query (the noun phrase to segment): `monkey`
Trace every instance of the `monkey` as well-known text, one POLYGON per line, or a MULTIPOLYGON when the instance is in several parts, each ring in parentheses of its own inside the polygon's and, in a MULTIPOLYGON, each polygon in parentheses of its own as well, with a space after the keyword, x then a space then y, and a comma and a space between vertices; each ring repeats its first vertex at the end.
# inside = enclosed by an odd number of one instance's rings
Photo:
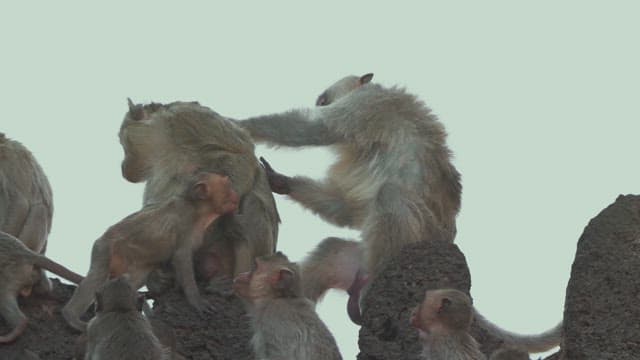
POLYGON ((473 318, 473 307, 470 298, 463 292, 453 289, 426 290, 424 300, 412 312, 410 320, 411 325, 417 329, 423 346, 421 358, 427 360, 486 360, 485 355, 480 351, 478 343, 468 332, 473 318))
POLYGON ((516 348, 512 348, 506 347, 508 348, 501 348, 493 352, 488 360, 530 360, 528 352, 516 348))
MULTIPOLYGON (((175 178, 196 168, 230 176, 233 189, 240 197, 239 212, 221 217, 206 231, 203 248, 195 254, 196 275, 200 278, 207 280, 215 276, 231 279, 236 275, 249 270, 254 257, 273 253, 276 247, 279 219, 274 199, 264 170, 254 154, 254 145, 249 134, 231 120, 195 102, 175 102, 164 105, 155 103, 144 105, 136 105, 129 98, 129 108, 120 127, 119 138, 125 154, 121 168, 123 177, 130 182, 146 182, 143 199, 143 204, 152 204, 170 197, 181 190, 175 178)), ((161 292, 166 285, 171 283, 171 271, 155 271, 147 285, 151 292, 161 292)))
POLYGON ((77 284, 81 282, 83 277, 50 259, 29 249, 25 244, 10 234, 0 231, 0 314, 12 329, 7 335, 0 335, 0 344, 14 341, 26 330, 28 319, 20 309, 17 301, 17 295, 28 295, 31 289, 33 267, 38 266, 77 284))
POLYGON ((150 324, 140 311, 144 297, 139 297, 135 289, 130 285, 130 281, 124 275, 105 282, 95 295, 95 304, 96 316, 91 319, 87 326, 87 345, 84 360, 119 359, 125 360, 129 359, 170 360, 169 350, 163 346, 153 332, 150 324))
POLYGON ((239 202, 238 196, 232 188, 228 177, 212 173, 199 171, 181 180, 184 192, 161 203, 149 204, 111 227, 93 243, 89 273, 75 290, 71 298, 61 312, 71 326, 81 331, 85 329, 86 323, 80 320, 80 316, 84 313, 93 300, 93 293, 108 279, 128 273, 133 288, 138 289, 144 285, 148 274, 163 263, 170 261, 175 269, 178 281, 189 303, 200 313, 213 311, 208 301, 201 297, 195 281, 192 254, 200 245, 207 227, 220 216, 236 210, 239 202))
MULTIPOLYGON (((324 180, 318 181, 302 176, 291 177, 278 173, 265 159, 261 159, 273 191, 287 196, 334 225, 361 230, 361 255, 351 255, 359 268, 344 266, 352 273, 340 275, 343 279, 353 278, 355 282, 349 288, 348 314, 356 324, 360 323, 360 295, 365 296, 369 283, 376 275, 384 261, 397 254, 404 245, 415 242, 441 240, 453 242, 456 234, 456 217, 460 208, 462 187, 460 174, 452 163, 452 153, 446 143, 447 134, 444 126, 426 105, 415 96, 397 87, 387 88, 371 82, 374 74, 370 73, 361 76, 348 76, 338 81, 318 96, 315 108, 290 110, 282 113, 253 117, 236 122, 248 131, 256 142, 274 146, 302 147, 307 146, 329 146, 336 152, 338 159, 330 168, 324 180)), ((533 336, 523 336, 503 330, 492 324, 476 311, 476 318, 483 328, 512 343, 531 351, 550 348, 560 343, 561 324, 542 334, 533 336)), ((329 247, 320 248, 313 258, 315 263, 325 263, 325 269, 336 261, 330 257, 336 252, 329 247)), ((335 245, 341 253, 341 245, 335 245)))
POLYGON ((338 81, 319 96, 316 108, 293 110, 278 114, 254 117, 237 122, 251 134, 256 142, 294 147, 309 146, 329 146, 337 152, 338 160, 330 169, 325 180, 319 181, 300 176, 290 177, 277 172, 262 158, 273 192, 286 195, 334 225, 362 230, 364 272, 374 275, 383 260, 399 252, 403 245, 419 241, 428 241, 438 236, 452 242, 456 233, 455 219, 460 207, 461 190, 460 175, 451 162, 452 154, 446 143, 446 132, 444 126, 424 103, 401 88, 386 88, 371 82, 373 73, 360 76, 348 76, 338 81))
POLYGON ((342 359, 333 336, 314 310, 314 304, 303 296, 300 271, 296 263, 292 263, 281 251, 274 254, 262 256, 255 259, 253 269, 249 272, 239 274, 234 280, 233 288, 237 295, 248 302, 253 334, 251 343, 257 359, 276 359, 323 360, 342 359))
MULTIPOLYGON (((0 132, 0 230, 5 232, 19 239, 30 249, 36 253, 45 254, 47 246, 48 235, 51 229, 53 210, 52 190, 47 177, 31 152, 23 145, 17 141, 10 139, 0 132)), ((52 287, 51 283, 43 270, 38 267, 34 267, 34 292, 41 294, 50 292, 52 287)))

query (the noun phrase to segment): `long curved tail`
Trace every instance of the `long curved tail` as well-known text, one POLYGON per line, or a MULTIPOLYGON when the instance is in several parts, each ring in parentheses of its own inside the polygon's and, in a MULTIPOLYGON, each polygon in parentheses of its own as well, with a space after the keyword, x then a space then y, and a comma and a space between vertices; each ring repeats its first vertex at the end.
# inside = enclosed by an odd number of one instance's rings
POLYGON ((45 256, 39 255, 34 254, 34 261, 35 265, 45 269, 74 283, 78 284, 85 278, 62 265, 50 259, 45 256))
POLYGON ((489 321, 474 308, 474 315, 480 327, 486 330, 492 335, 504 341, 506 345, 508 345, 533 353, 548 351, 560 344, 562 337, 562 331, 563 325, 562 321, 552 328, 539 334, 533 335, 524 335, 511 332, 503 329, 489 321))

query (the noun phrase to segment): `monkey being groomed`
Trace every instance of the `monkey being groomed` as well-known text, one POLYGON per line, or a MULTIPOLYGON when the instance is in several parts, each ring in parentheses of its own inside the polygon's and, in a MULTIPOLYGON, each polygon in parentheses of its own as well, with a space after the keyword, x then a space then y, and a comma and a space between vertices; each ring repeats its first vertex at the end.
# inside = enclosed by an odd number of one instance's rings
MULTIPOLYGON (((254 155, 254 145, 249 134, 230 120, 195 102, 175 102, 167 104, 157 104, 135 105, 129 99, 129 109, 122 123, 119 134, 124 153, 122 172, 124 178, 132 182, 146 182, 143 204, 153 204, 164 200, 181 191, 180 183, 175 180, 196 168, 229 176, 234 190, 240 198, 239 211, 222 217, 206 231, 202 248, 197 251, 195 258, 197 277, 207 280, 215 276, 231 278, 250 269, 253 259, 257 256, 274 253, 276 246, 279 218, 265 172, 254 155)), ((161 292, 172 282, 173 270, 154 271, 147 286, 151 292, 161 292)))
POLYGON ((302 295, 302 283, 297 265, 289 261, 284 254, 277 252, 276 254, 256 258, 254 268, 251 272, 238 275, 234 281, 234 292, 249 303, 249 312, 254 333, 251 342, 257 359, 337 360, 342 359, 333 336, 315 312, 313 303, 302 295))
MULTIPOLYGON (((28 248, 37 253, 44 254, 46 250, 48 237, 52 225, 53 206, 52 191, 47 178, 43 170, 29 150, 19 142, 9 139, 2 133, 0 134, 0 230, 14 236, 24 243, 28 248)), ((42 269, 35 267, 33 276, 34 280, 34 289, 36 293, 45 293, 51 291, 51 283, 42 269)))
POLYGON ((80 320, 80 316, 84 313, 93 300, 94 292, 109 278, 128 273, 133 288, 137 289, 145 285, 147 276, 152 271, 168 261, 172 264, 176 272, 178 282, 181 286, 189 303, 199 312, 210 311, 211 305, 201 297, 195 281, 193 265, 193 251, 200 246, 204 233, 211 223, 224 214, 236 211, 239 199, 232 187, 228 177, 206 172, 198 172, 181 180, 183 191, 162 203, 150 204, 112 226, 95 242, 92 249, 90 269, 86 277, 79 285, 72 297, 62 310, 63 315, 69 324, 79 330, 84 330, 86 323, 80 320))
POLYGON ((12 329, 9 334, 0 336, 0 343, 12 342, 22 334, 27 326, 28 319, 20 309, 17 302, 17 295, 26 295, 30 292, 32 284, 32 273, 34 265, 49 271, 75 283, 79 283, 83 280, 82 276, 53 261, 42 255, 36 253, 27 248, 20 240, 7 233, 0 231, 0 314, 12 329))

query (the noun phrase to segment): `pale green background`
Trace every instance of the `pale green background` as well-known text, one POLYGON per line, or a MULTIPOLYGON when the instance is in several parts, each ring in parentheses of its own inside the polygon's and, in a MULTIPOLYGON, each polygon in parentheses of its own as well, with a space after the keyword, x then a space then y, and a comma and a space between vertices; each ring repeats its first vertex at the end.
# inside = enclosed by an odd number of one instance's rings
MULTIPOLYGON (((318 93, 335 80, 350 73, 375 72, 374 80, 386 85, 400 84, 424 99, 445 124, 463 181, 463 206, 459 218, 457 243, 465 253, 473 276, 472 294, 477 306, 488 318, 509 329, 524 332, 544 331, 561 319, 566 287, 578 237, 589 220, 622 193, 637 193, 640 186, 638 163, 640 57, 638 49, 639 14, 636 2, 540 2, 399 2, 373 5, 369 2, 266 2, 229 5, 182 2, 171 5, 123 1, 97 5, 76 1, 55 1, 36 4, 0 5, 0 129, 33 150, 52 182, 56 208, 48 255, 83 273, 87 269, 90 245, 107 227, 140 207, 142 185, 129 184, 120 176, 121 149, 116 136, 126 105, 126 96, 138 101, 197 100, 222 114, 237 118, 312 105, 318 93)), ((283 221, 279 247, 297 261, 325 235, 358 236, 355 232, 332 228, 288 200, 277 198, 283 221)), ((286 151, 258 148, 283 173, 321 177, 333 156, 325 150, 286 151)), ((357 354, 357 329, 345 319, 345 296, 332 293, 318 309, 336 337, 346 360, 357 354)))

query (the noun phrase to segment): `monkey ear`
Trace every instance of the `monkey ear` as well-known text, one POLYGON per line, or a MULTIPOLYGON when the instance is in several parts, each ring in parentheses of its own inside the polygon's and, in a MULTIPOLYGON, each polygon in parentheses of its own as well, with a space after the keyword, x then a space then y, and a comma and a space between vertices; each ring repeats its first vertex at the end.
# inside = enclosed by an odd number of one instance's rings
POLYGON ((359 82, 360 80, 360 84, 363 85, 369 83, 372 79, 374 74, 372 73, 368 73, 366 74, 361 76, 359 82))
POLYGON ((142 105, 138 105, 134 104, 132 100, 129 98, 127 98, 129 110, 129 114, 131 118, 132 119, 136 121, 143 120, 146 116, 145 110, 144 109, 142 105))
POLYGON ((197 182, 191 189, 190 194, 192 199, 197 200, 203 200, 207 198, 208 192, 208 188, 206 183, 202 182, 197 182))
POLYGON ((278 270, 278 274, 274 277, 273 282, 274 287, 281 290, 286 289, 291 287, 294 281, 294 272, 287 268, 282 268, 278 270))

